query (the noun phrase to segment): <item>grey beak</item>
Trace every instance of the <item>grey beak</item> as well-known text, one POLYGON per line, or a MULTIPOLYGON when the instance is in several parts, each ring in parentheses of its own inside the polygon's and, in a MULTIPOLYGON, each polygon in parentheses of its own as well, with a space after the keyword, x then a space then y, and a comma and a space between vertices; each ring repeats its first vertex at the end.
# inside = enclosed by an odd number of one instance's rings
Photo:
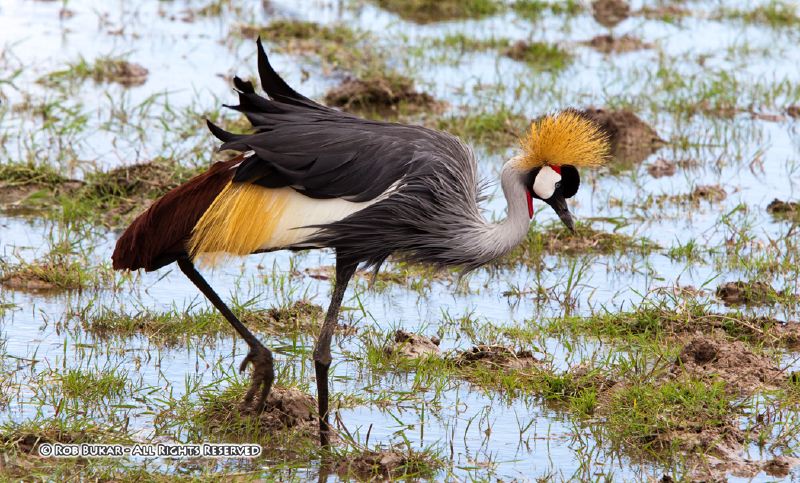
POLYGON ((556 193, 550 200, 546 201, 554 210, 565 225, 571 232, 575 233, 574 222, 571 214, 568 208, 566 200, 560 193, 556 193))

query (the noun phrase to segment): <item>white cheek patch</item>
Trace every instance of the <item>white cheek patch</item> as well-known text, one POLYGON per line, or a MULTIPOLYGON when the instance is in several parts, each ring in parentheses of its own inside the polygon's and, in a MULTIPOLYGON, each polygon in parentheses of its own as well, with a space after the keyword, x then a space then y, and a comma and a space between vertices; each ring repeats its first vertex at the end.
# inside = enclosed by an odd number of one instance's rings
POLYGON ((533 192, 542 199, 545 200, 549 199, 553 194, 556 188, 556 184, 562 179, 561 175, 548 166, 544 166, 539 172, 536 177, 533 184, 533 192))

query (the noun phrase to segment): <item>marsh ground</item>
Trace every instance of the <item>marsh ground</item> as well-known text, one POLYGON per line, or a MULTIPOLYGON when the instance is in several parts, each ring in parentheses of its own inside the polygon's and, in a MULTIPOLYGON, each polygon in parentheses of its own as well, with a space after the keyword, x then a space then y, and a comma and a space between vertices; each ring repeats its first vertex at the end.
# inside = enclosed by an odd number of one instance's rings
MULTIPOLYGON (((193 0, 122 2, 9 0, 0 5, 0 454, 0 478, 40 475, 125 480, 182 477, 210 479, 222 472, 237 478, 305 479, 319 475, 523 480, 612 479, 797 479, 800 436, 799 236, 795 217, 800 163, 799 9, 792 2, 633 2, 628 17, 611 29, 596 22, 588 2, 470 0, 466 2, 193 0), (234 101, 230 78, 255 78, 254 36, 261 34, 280 73, 301 92, 364 114, 447 129, 474 144, 483 176, 493 180, 528 122, 542 113, 570 107, 592 110, 614 133, 616 160, 600 171, 583 174, 583 187, 571 205, 580 222, 577 237, 563 232, 548 209, 537 210, 529 239, 509 257, 465 277, 389 263, 370 289, 367 273, 349 289, 335 345, 333 387, 338 439, 333 455, 321 455, 313 440, 314 415, 303 392, 314 394, 310 354, 320 310, 331 291, 331 253, 267 254, 233 261, 207 274, 277 355, 280 386, 267 415, 257 418, 236 406, 247 379, 235 371, 246 349, 182 275, 169 267, 154 273, 114 274, 108 256, 119 231, 155 197, 209 165, 217 155, 202 120, 215 119, 233 130, 247 128, 240 118, 220 106, 234 101), (45 459, 37 456, 36 445, 46 442, 258 442, 266 449, 256 460, 45 459)), ((490 186, 486 217, 501 218, 505 204, 497 185, 490 186)))

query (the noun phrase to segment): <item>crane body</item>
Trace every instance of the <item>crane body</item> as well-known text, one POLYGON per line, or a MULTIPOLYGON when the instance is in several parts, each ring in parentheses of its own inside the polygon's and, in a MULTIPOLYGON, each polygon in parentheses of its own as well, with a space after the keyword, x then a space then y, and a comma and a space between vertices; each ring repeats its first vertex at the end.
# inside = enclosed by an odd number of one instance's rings
POLYGON ((487 222, 479 207, 482 198, 476 160, 470 148, 453 135, 419 126, 367 120, 319 104, 292 90, 273 69, 258 39, 258 73, 267 98, 256 93, 252 83, 234 78, 240 104, 230 107, 244 114, 253 126, 252 134, 231 134, 209 122, 209 130, 223 142, 220 149, 239 153, 232 159, 212 165, 210 169, 164 195, 134 221, 117 242, 112 258, 115 269, 152 271, 174 262, 233 326, 250 348, 239 369, 253 365, 252 382, 244 401, 263 409, 274 378, 273 355, 235 316, 196 269, 197 260, 213 265, 229 257, 269 251, 332 248, 336 254, 336 277, 332 296, 313 354, 316 375, 321 445, 329 445, 328 402, 328 372, 331 362, 330 345, 346 287, 359 264, 377 269, 390 255, 414 263, 475 269, 509 252, 526 237, 533 214, 533 199, 550 205, 569 228, 573 223, 565 200, 576 193, 580 184, 577 167, 602 165, 608 154, 607 139, 595 124, 576 111, 570 110, 536 119, 522 142, 522 153, 505 162, 499 178, 508 206, 506 218, 496 223, 487 222))

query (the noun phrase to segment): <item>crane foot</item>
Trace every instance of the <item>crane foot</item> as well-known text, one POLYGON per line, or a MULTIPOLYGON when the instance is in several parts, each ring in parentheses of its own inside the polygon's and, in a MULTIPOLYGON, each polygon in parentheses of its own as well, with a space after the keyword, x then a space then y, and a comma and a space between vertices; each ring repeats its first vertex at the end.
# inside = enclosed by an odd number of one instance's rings
POLYGON ((274 376, 273 357, 271 351, 259 343, 250 347, 250 350, 240 365, 240 372, 244 372, 250 363, 253 367, 250 386, 243 400, 243 405, 247 407, 252 407, 258 414, 264 410, 271 387, 274 380, 274 376), (251 404, 258 393, 254 404, 251 404))

